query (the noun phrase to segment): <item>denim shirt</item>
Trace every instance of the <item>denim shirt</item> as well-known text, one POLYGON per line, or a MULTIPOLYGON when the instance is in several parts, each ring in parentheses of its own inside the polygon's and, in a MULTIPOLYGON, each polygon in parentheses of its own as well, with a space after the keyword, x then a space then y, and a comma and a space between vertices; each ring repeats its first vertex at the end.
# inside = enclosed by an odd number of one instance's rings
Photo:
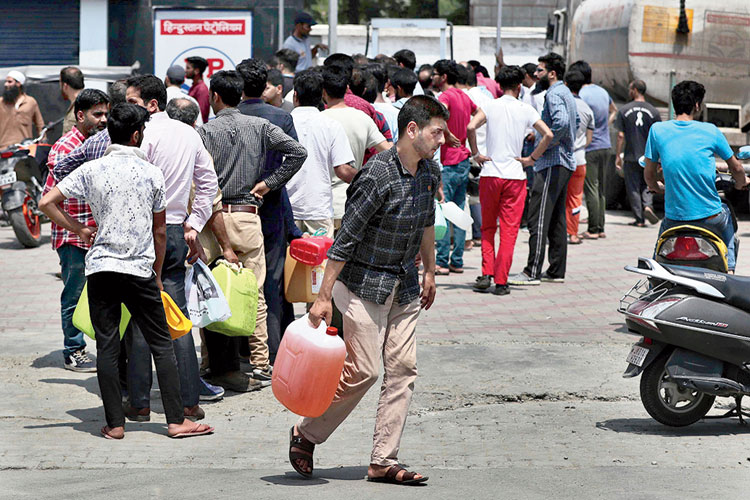
MULTIPOLYGON (((553 134, 553 139, 548 148, 534 166, 534 172, 539 172, 552 166, 562 166, 572 171, 576 170, 576 164, 574 154, 574 143, 577 129, 580 121, 578 116, 576 103, 573 95, 567 87, 561 82, 556 82, 547 91, 541 116, 543 121, 548 125, 553 134)), ((541 140, 541 136, 537 133, 537 145, 541 140)))

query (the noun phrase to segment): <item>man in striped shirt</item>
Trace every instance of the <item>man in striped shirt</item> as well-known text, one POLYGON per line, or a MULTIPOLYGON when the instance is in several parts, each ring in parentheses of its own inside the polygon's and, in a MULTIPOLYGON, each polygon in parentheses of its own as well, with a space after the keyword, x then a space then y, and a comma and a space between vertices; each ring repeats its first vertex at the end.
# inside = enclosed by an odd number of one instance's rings
MULTIPOLYGON (((61 318, 64 337, 64 369, 80 372, 96 372, 95 362, 85 353, 86 344, 83 333, 72 324, 72 317, 85 283, 85 257, 90 246, 74 233, 58 226, 53 222, 51 226, 52 248, 58 253, 64 287, 61 296, 61 318)), ((75 123, 72 129, 61 137, 51 148, 47 164, 50 170, 44 189, 44 195, 52 190, 57 183, 51 172, 58 161, 79 146, 91 135, 106 128, 109 98, 104 92, 94 89, 85 89, 79 93, 73 104, 75 123)), ((62 209, 82 224, 91 227, 96 226, 90 207, 83 201, 73 198, 69 198, 62 202, 62 209)))

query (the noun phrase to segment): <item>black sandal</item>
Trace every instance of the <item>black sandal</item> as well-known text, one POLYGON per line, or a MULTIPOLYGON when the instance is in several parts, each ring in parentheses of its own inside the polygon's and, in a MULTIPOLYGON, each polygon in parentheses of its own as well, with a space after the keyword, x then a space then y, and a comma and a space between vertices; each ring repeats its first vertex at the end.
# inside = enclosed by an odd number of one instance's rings
POLYGON ((367 480, 371 482, 378 482, 391 484, 408 485, 414 485, 426 482, 430 478, 426 476, 420 478, 416 478, 417 473, 409 471, 400 465, 397 464, 390 467, 386 472, 385 476, 381 477, 367 477, 367 480), (405 471, 402 477, 402 480, 398 480, 397 476, 400 471, 405 471))
POLYGON ((292 466, 297 473, 306 478, 311 478, 313 469, 313 455, 315 444, 311 443, 302 436, 303 435, 294 436, 294 425, 290 430, 290 438, 289 459, 292 466), (310 472, 306 472, 296 464, 296 460, 304 460, 308 462, 310 467, 310 472), (298 448, 308 453, 304 453, 297 451, 292 451, 292 448, 298 448))

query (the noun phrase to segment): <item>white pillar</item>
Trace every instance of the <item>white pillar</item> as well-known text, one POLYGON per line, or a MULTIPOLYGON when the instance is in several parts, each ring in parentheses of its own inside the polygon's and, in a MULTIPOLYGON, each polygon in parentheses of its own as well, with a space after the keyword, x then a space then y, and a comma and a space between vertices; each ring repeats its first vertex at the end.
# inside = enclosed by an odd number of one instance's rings
POLYGON ((503 0, 498 0, 497 15, 497 23, 496 46, 496 55, 498 54, 501 48, 501 40, 502 18, 502 10, 503 0))
POLYGON ((285 0, 279 0, 278 5, 278 16, 279 20, 278 31, 278 49, 281 49, 285 39, 284 15, 285 5, 285 0))
POLYGON ((329 0, 329 15, 328 22, 329 26, 328 39, 329 54, 337 53, 337 37, 338 15, 338 0, 329 0))
POLYGON ((86 67, 104 67, 108 65, 108 0, 80 0, 79 47, 79 65, 86 67))

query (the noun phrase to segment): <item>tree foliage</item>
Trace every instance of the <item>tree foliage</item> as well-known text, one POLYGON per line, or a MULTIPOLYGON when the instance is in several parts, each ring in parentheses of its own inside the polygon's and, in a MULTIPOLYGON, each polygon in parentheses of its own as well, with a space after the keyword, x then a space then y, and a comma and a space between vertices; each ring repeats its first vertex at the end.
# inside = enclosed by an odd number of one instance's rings
MULTIPOLYGON (((469 20, 468 12, 469 0, 338 0, 339 22, 347 24, 363 24, 374 18, 382 17, 405 18, 435 18, 444 17, 455 24, 468 24, 469 20)), ((305 0, 305 7, 319 22, 326 23, 328 19, 328 0, 305 0)))

